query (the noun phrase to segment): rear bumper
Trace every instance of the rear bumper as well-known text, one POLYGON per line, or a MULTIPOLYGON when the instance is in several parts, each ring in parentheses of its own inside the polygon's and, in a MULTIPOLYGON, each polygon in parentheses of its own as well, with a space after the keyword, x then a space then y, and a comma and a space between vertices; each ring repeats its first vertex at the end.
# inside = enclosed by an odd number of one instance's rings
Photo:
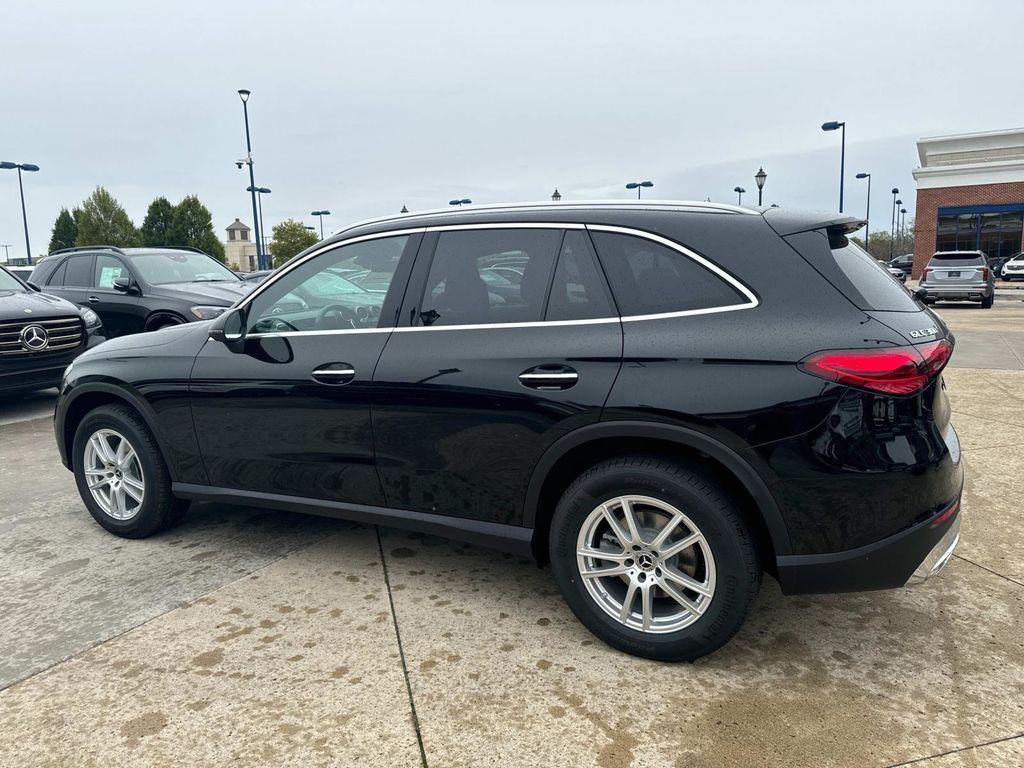
POLYGON ((995 289, 987 284, 981 285, 974 285, 970 284, 955 286, 938 286, 925 284, 920 286, 920 290, 925 298, 934 298, 940 300, 980 300, 993 295, 995 289))
POLYGON ((922 582, 939 571, 947 563, 959 541, 960 525, 960 497, 927 519, 893 536, 856 549, 834 554, 781 556, 777 558, 778 579, 785 594, 844 592, 889 589, 922 582))

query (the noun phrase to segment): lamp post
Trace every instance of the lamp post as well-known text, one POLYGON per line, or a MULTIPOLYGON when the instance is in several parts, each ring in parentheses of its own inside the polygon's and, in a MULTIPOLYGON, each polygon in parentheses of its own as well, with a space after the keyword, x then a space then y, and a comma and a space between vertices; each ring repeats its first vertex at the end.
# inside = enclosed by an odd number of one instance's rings
POLYGON ((5 250, 4 264, 9 264, 9 248, 12 246, 9 244, 0 244, 0 247, 3 247, 5 250))
POLYGON ((737 206, 741 205, 742 198, 742 194, 746 192, 744 188, 740 186, 736 186, 733 191, 737 193, 738 199, 737 206))
POLYGON ((900 213, 899 234, 899 243, 901 247, 897 250, 902 250, 905 237, 905 218, 907 211, 905 208, 900 208, 899 215, 900 213))
POLYGON ((767 175, 762 167, 760 167, 758 172, 754 176, 758 191, 758 207, 762 207, 762 193, 767 175))
POLYGON ((409 212, 406 205, 404 203, 400 212, 404 214, 409 212))
POLYGON ((637 189, 637 199, 641 199, 641 188, 652 188, 654 185, 652 181, 646 180, 648 181, 631 182, 626 184, 625 188, 629 190, 637 189))
POLYGON ((257 263, 260 270, 267 269, 262 244, 261 228, 258 219, 257 195, 254 174, 250 132, 247 109, 247 102, 251 92, 246 89, 241 89, 237 91, 243 104, 243 111, 246 137, 247 155, 242 163, 248 165, 250 180, 250 186, 254 223, 256 231, 257 263))
POLYGON ((324 239, 323 224, 323 217, 331 215, 330 211, 325 209, 325 210, 312 211, 310 214, 319 218, 321 239, 322 240, 324 239))
POLYGON ((842 213, 844 206, 844 183, 845 161, 845 122, 833 121, 822 124, 822 130, 827 131, 832 131, 841 129, 841 156, 840 179, 839 204, 839 212, 842 213))
POLYGON ((899 190, 897 187, 893 187, 891 191, 893 199, 891 218, 890 243, 890 261, 894 256, 895 217, 896 216, 897 202, 897 195, 899 194, 899 190))
POLYGON ((862 172, 855 175, 857 179, 867 179, 867 193, 865 225, 865 249, 870 252, 869 233, 870 235, 870 204, 871 182, 871 173, 862 172))
POLYGON ((23 220, 26 247, 27 263, 31 266, 32 260, 27 223, 27 218, 22 178, 22 171, 29 172, 35 172, 39 171, 39 166, 28 163, 16 163, 4 161, 0 163, 0 168, 5 170, 16 169, 18 172, 18 178, 23 220))
POLYGON ((463 198, 461 199, 453 199, 449 201, 449 205, 455 206, 459 206, 471 204, 473 201, 467 198, 463 198))
POLYGON ((552 201, 557 203, 563 198, 556 187, 551 197, 552 201))
POLYGON ((263 233, 263 239, 261 242, 264 252, 266 252, 266 245, 265 241, 266 237, 262 214, 262 196, 271 193, 271 189, 263 187, 249 187, 247 191, 257 194, 258 206, 258 230, 263 233))

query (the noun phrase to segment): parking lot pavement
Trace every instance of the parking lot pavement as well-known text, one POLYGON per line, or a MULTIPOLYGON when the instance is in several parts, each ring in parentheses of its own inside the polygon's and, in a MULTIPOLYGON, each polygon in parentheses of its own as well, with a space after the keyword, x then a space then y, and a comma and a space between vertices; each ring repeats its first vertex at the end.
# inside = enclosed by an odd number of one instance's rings
MULTIPOLYGON (((182 526, 145 542, 117 540, 92 523, 54 449, 48 416, 0 427, 0 766, 341 765, 524 766, 812 765, 817 766, 1020 766, 1024 758, 1024 530, 1021 464, 1024 436, 1024 373, 1006 350, 992 368, 951 368, 945 375, 967 468, 962 544, 945 572, 918 588, 848 595, 785 597, 767 577, 749 621, 730 645, 693 665, 668 665, 631 658, 606 647, 582 629, 560 599, 548 570, 484 549, 426 536, 331 521, 214 505, 195 506, 182 526)), ((1023 316, 938 308, 958 335, 958 353, 973 354, 965 334, 1006 335, 1023 316)))
POLYGON ((983 309, 977 304, 958 303, 938 304, 933 307, 952 330, 958 341, 950 365, 954 367, 986 368, 1010 370, 1024 370, 1024 302, 1011 303, 1000 303, 989 309, 983 309))
POLYGON ((6 396, 0 395, 0 426, 6 425, 52 415, 57 394, 56 388, 39 392, 15 396, 6 396))

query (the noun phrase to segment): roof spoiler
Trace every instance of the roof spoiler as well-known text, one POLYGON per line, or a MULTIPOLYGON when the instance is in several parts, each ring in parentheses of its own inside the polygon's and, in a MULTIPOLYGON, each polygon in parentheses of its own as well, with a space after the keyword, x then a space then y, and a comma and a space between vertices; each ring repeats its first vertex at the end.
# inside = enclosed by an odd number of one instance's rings
POLYGON ((769 224, 780 236, 784 237, 810 231, 825 229, 830 238, 849 235, 863 227, 867 223, 864 219, 845 214, 824 212, 816 213, 803 211, 791 213, 781 208, 776 208, 765 211, 764 217, 769 224))

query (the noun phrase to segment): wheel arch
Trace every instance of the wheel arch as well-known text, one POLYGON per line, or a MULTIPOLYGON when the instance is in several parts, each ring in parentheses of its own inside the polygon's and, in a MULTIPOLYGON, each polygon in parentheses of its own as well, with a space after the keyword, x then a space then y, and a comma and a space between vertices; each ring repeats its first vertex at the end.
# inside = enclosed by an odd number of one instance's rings
POLYGON ((62 407, 61 438, 69 469, 74 469, 74 453, 73 449, 75 434, 80 423, 89 412, 105 405, 125 405, 138 413, 145 422, 154 438, 165 464, 173 476, 173 465, 169 460, 168 452, 156 424, 156 417, 148 403, 139 395, 121 386, 106 382, 93 382, 78 386, 62 407))
POLYGON ((147 316, 144 325, 145 332, 155 330, 164 325, 169 321, 174 324, 183 324, 188 322, 188 319, 180 313, 172 310, 159 309, 152 312, 147 316))
POLYGON ((580 472, 599 461, 626 453, 649 453, 666 455, 679 460, 704 467, 736 497, 742 509, 756 529, 755 533, 764 548, 762 561, 767 569, 774 569, 775 557, 791 553, 788 530, 776 501, 766 484, 745 459, 732 449, 704 433, 678 426, 645 422, 599 422, 573 431, 555 441, 541 457, 534 468, 527 490, 523 513, 523 525, 533 530, 533 554, 539 564, 547 561, 547 533, 554 508, 565 489, 580 472))

